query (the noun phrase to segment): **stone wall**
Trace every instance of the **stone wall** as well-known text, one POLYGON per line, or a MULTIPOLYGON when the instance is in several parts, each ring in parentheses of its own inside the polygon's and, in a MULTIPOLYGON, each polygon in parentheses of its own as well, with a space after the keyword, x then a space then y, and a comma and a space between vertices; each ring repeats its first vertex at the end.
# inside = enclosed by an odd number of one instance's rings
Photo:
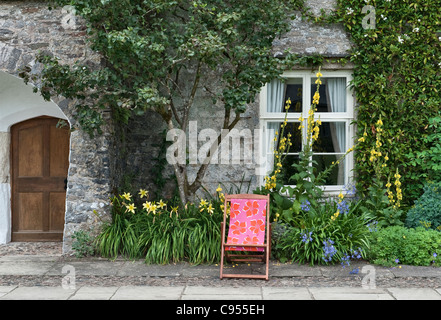
MULTIPOLYGON (((99 58, 86 45, 84 26, 72 13, 68 8, 49 10, 46 3, 29 1, 0 2, 0 70, 12 76, 17 76, 23 67, 30 66, 33 72, 38 73, 41 67, 35 60, 38 53, 43 52, 49 53, 60 59, 61 63, 73 64, 77 59, 92 66, 99 63, 99 58)), ((108 219, 108 201, 111 188, 111 158, 109 153, 112 142, 111 128, 110 123, 100 137, 92 139, 86 134, 79 130, 74 130, 71 135, 70 162, 67 190, 64 241, 64 252, 70 251, 72 233, 79 228, 88 229, 96 225, 97 217, 93 214, 94 209, 103 220, 108 219)), ((35 116, 47 114, 46 110, 37 115, 32 109, 38 109, 34 104, 23 108, 20 113, 0 101, 0 124, 6 115, 11 119, 22 121, 35 116)), ((77 126, 73 115, 73 101, 59 97, 52 100, 52 104, 61 110, 73 129, 77 126)), ((35 93, 35 104, 43 99, 35 93)))
MULTIPOLYGON (((153 181, 156 173, 155 168, 159 149, 154 145, 161 144, 163 137, 160 133, 166 128, 160 117, 149 112, 143 117, 132 121, 126 134, 126 144, 124 149, 127 156, 127 166, 125 172, 135 189, 143 187, 155 189, 153 181), (137 174, 130 180, 131 171, 137 174)), ((342 57, 347 55, 347 51, 351 48, 351 43, 346 33, 341 25, 315 25, 302 19, 300 13, 294 12, 294 18, 291 22, 291 30, 282 37, 274 42, 273 54, 280 57, 286 49, 295 54, 307 55, 320 54, 327 57, 342 57)), ((211 165, 205 177, 203 185, 209 192, 214 192, 219 183, 225 184, 227 191, 238 191, 238 187, 242 185, 242 192, 251 192, 258 186, 260 181, 256 173, 257 154, 253 154, 253 163, 249 164, 244 163, 238 164, 215 164, 211 165)), ((212 128, 219 132, 224 110, 221 104, 211 108, 210 98, 205 91, 201 89, 195 103, 192 119, 196 119, 199 131, 208 128, 212 128)), ((259 97, 256 97, 256 101, 248 107, 247 112, 242 115, 242 119, 236 127, 239 131, 243 129, 249 129, 254 133, 254 129, 259 129, 259 97)), ((319 15, 321 9, 328 11, 332 10, 336 4, 336 0, 307 0, 306 4, 315 15, 319 15)), ((163 195, 167 196, 173 193, 173 184, 169 182, 163 195)), ((189 172, 190 182, 194 177, 198 166, 190 166, 189 172)), ((326 63, 325 68, 335 70, 343 67, 332 63, 326 63)), ((173 171, 169 165, 164 171, 168 177, 173 171)), ((214 76, 209 83, 216 84, 216 80, 214 76)), ((348 64, 343 69, 350 69, 352 65, 348 64)), ((204 143, 199 142, 199 147, 204 143)))

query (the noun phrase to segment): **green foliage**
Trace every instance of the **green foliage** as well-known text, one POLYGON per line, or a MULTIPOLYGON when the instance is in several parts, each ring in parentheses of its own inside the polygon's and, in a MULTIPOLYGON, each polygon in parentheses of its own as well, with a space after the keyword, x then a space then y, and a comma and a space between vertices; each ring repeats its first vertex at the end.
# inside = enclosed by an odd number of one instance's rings
POLYGON ((363 213, 369 214, 378 222, 378 226, 383 227, 397 225, 403 225, 403 221, 404 211, 396 207, 392 206, 385 187, 380 179, 374 178, 370 187, 369 185, 368 191, 361 204, 360 209, 363 213))
POLYGON ((390 164, 386 171, 385 180, 400 165, 400 172, 403 178, 403 205, 409 205, 421 194, 427 175, 426 167, 416 165, 408 160, 408 155, 431 149, 430 142, 424 138, 429 133, 428 120, 438 115, 441 102, 441 51, 440 30, 441 13, 438 0, 413 1, 409 0, 397 1, 377 1, 337 0, 337 10, 329 17, 322 17, 322 21, 342 23, 350 34, 353 45, 348 61, 355 64, 353 84, 358 104, 358 115, 355 121, 361 137, 366 130, 366 144, 356 152, 356 170, 359 183, 358 189, 362 190, 371 184, 374 174, 373 164, 369 161, 370 153, 376 142, 374 124, 380 118, 391 120, 384 123, 384 147, 390 158, 390 164), (374 29, 364 29, 362 23, 367 14, 362 12, 363 7, 368 4, 374 6, 376 24, 374 29))
POLYGON ((423 142, 427 145, 428 149, 418 150, 409 153, 408 160, 410 165, 419 167, 423 172, 421 175, 422 178, 432 181, 441 181, 441 118, 438 112, 439 115, 429 120, 428 130, 430 131, 422 136, 423 142))
MULTIPOLYGON (((96 99, 95 104, 83 106, 96 111, 96 106, 109 106, 125 113, 132 109, 136 114, 152 108, 167 119, 174 116, 172 109, 185 101, 176 97, 194 97, 194 92, 184 93, 179 77, 184 74, 184 84, 192 83, 190 74, 185 74, 185 68, 195 68, 197 78, 202 81, 207 72, 203 69, 216 70, 221 66, 225 69, 220 73, 221 90, 212 92, 214 101, 223 100, 226 109, 242 113, 267 81, 282 74, 285 62, 270 55, 273 40, 289 30, 289 11, 302 8, 304 1, 294 0, 257 2, 252 4, 248 1, 181 1, 167 0, 155 1, 133 0, 128 1, 110 0, 52 0, 55 5, 72 5, 78 14, 85 19, 91 47, 103 56, 105 63, 95 70, 85 65, 78 64, 71 68, 60 64, 55 58, 45 57, 40 59, 46 66, 42 74, 44 82, 42 92, 48 99, 52 89, 69 97, 75 97, 83 100, 88 97, 96 99), (95 94, 87 95, 86 89, 92 90, 95 94)), ((178 123, 186 119, 177 118, 178 123)), ((84 127, 90 130, 95 128, 88 128, 85 122, 84 127)), ((95 116, 89 121, 96 121, 95 116)))
POLYGON ((336 215, 339 206, 336 201, 331 200, 323 203, 317 207, 311 207, 300 212, 296 219, 296 223, 289 225, 282 223, 277 223, 285 228, 281 231, 281 227, 276 227, 276 236, 273 244, 274 256, 282 261, 289 260, 300 263, 321 264, 326 264, 340 262, 349 255, 357 252, 364 258, 369 247, 369 242, 370 232, 367 226, 369 220, 366 215, 361 215, 357 213, 358 202, 350 203, 347 210, 343 213, 336 215), (328 240, 332 241, 335 252, 332 256, 326 257, 325 250, 325 244, 328 240), (282 234, 277 234, 277 231, 282 234))
POLYGON ((145 259, 146 263, 166 264, 174 262, 187 261, 194 264, 219 262, 220 258, 220 223, 222 219, 222 213, 219 199, 198 206, 189 203, 185 208, 179 209, 161 201, 144 201, 147 195, 140 192, 140 198, 142 197, 142 209, 135 206, 135 202, 139 203, 140 199, 135 199, 128 193, 112 197, 112 222, 106 225, 95 240, 98 254, 110 258, 115 258, 121 255, 130 259, 145 259))
POLYGON ((74 255, 78 258, 84 257, 86 256, 93 255, 95 251, 93 244, 93 237, 88 232, 83 230, 78 230, 80 231, 75 231, 72 236, 72 250, 74 251, 74 255))
POLYGON ((373 263, 389 266, 393 266, 399 263, 408 265, 427 266, 434 264, 440 267, 441 261, 438 256, 441 251, 441 232, 433 230, 427 230, 422 227, 414 228, 407 228, 400 226, 393 226, 391 227, 383 228, 376 232, 372 233, 371 247, 369 251, 369 258, 373 263))
POLYGON ((423 195, 415 201, 415 205, 407 212, 406 226, 412 228, 420 227, 424 227, 434 229, 441 230, 441 183, 440 182, 436 183, 430 183, 425 186, 423 195))

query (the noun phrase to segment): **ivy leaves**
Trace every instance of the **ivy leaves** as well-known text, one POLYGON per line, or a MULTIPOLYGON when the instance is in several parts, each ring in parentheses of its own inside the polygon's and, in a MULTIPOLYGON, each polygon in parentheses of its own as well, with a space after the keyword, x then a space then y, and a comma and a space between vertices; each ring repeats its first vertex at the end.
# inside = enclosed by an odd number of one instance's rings
POLYGON ((441 104, 441 43, 437 32, 440 28, 441 14, 439 10, 439 1, 434 0, 416 1, 411 0, 395 1, 372 1, 339 0, 336 12, 330 17, 326 17, 326 21, 344 24, 354 44, 349 60, 355 64, 353 86, 358 102, 358 117, 356 121, 360 136, 367 132, 366 143, 359 146, 356 156, 356 168, 358 179, 368 185, 372 183, 372 166, 369 162, 369 151, 375 143, 376 134, 373 124, 381 117, 385 120, 383 137, 385 141, 384 145, 389 155, 390 161, 387 166, 393 171, 399 166, 404 180, 404 195, 406 204, 410 204, 421 194, 423 182, 427 174, 422 167, 409 165, 408 154, 429 149, 429 143, 423 138, 427 133, 429 119, 437 115, 441 104), (375 28, 370 29, 363 28, 362 21, 365 16, 362 8, 367 5, 372 5, 375 10, 375 28))

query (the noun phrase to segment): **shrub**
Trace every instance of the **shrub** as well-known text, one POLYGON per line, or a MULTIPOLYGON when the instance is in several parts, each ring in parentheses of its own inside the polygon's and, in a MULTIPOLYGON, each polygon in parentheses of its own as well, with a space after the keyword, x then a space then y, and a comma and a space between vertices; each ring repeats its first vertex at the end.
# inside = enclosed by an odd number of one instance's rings
POLYGON ((441 183, 428 183, 424 188, 424 192, 420 198, 415 201, 415 205, 408 211, 406 220, 405 222, 407 227, 415 228, 423 226, 427 228, 436 229, 441 230, 441 183))
POLYGON ((434 230, 427 230, 422 227, 415 228, 408 228, 401 226, 390 226, 392 227, 382 228, 372 234, 372 238, 371 247, 368 254, 369 260, 374 263, 388 266, 392 266, 399 262, 406 265, 427 266, 434 264, 439 266, 441 262, 438 255, 441 251, 441 233, 434 230))
POLYGON ((74 255, 78 258, 84 257, 89 255, 93 255, 94 253, 93 239, 89 232, 87 232, 83 230, 78 230, 80 231, 75 231, 72 236, 73 241, 72 244, 72 250, 74 251, 74 255))
POLYGON ((289 225, 282 223, 278 223, 276 228, 277 232, 273 245, 274 257, 282 261, 291 260, 292 262, 316 264, 329 264, 340 262, 344 265, 349 263, 348 257, 359 258, 364 257, 369 245, 370 232, 367 224, 368 220, 366 216, 356 213, 358 202, 350 204, 345 203, 344 210, 342 207, 342 201, 329 200, 316 207, 305 207, 297 216, 296 221, 293 225, 289 225))

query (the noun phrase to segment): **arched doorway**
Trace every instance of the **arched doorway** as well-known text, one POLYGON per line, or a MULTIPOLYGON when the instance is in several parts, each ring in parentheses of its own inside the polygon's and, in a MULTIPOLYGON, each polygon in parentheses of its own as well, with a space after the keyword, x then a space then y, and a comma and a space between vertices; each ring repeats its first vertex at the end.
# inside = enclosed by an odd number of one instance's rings
POLYGON ((62 241, 63 237, 67 180, 69 161, 70 128, 65 120, 45 116, 35 118, 18 123, 11 127, 11 196, 12 226, 11 241, 62 241))
MULTIPOLYGON (((26 123, 26 121, 45 116, 48 117, 56 118, 55 123, 59 119, 63 119, 67 125, 64 129, 67 130, 69 125, 67 117, 58 105, 51 101, 46 101, 40 96, 34 93, 32 85, 25 85, 23 80, 10 74, 0 71, 0 244, 9 243, 12 239, 12 225, 16 215, 12 213, 13 199, 17 197, 13 192, 13 181, 12 172, 14 168, 12 157, 13 150, 11 129, 17 125, 26 123)), ((37 195, 27 191, 21 198, 15 200, 33 208, 32 201, 37 202, 37 195)), ((66 197, 61 200, 61 194, 53 194, 52 199, 60 204, 63 200, 63 208, 66 201, 66 197)), ((33 130, 37 131, 42 129, 32 129, 28 128, 27 133, 33 130)), ((35 138, 28 134, 26 139, 35 138)), ((67 148, 68 155, 70 147, 68 143, 67 148)), ((65 211, 62 216, 64 222, 65 211)), ((31 142, 32 148, 36 147, 31 142)), ((14 236, 14 242, 18 240, 14 236)), ((22 222, 26 224, 30 222, 22 222)))

